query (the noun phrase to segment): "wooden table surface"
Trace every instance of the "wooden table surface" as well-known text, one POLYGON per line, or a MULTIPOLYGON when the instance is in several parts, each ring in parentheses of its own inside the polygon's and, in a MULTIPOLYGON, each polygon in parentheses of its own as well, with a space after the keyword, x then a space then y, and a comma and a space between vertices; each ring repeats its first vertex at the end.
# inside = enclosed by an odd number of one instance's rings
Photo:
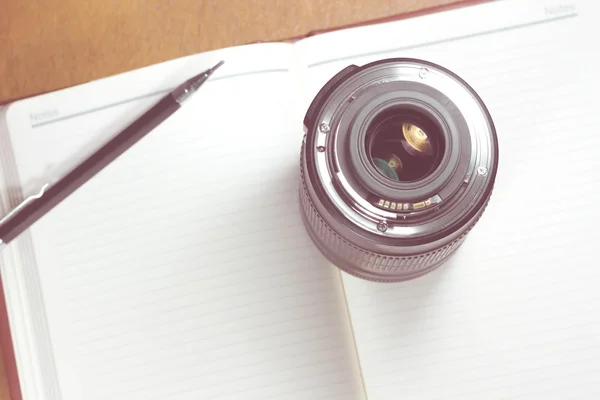
MULTIPOLYGON (((316 30, 328 29, 459 2, 455 0, 275 0, 107 0, 94 2, 77 0, 0 0, 0 104, 26 97, 78 84, 167 60, 217 48, 245 44, 257 41, 274 41, 303 35, 316 30)), ((4 366, 0 362, 0 400, 9 400, 4 366)))

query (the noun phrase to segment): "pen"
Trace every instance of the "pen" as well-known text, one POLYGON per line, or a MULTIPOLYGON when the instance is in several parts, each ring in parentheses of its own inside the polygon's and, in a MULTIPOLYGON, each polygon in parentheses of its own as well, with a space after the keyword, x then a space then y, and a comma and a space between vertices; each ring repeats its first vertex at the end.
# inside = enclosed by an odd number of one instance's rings
POLYGON ((52 186, 44 185, 38 194, 29 197, 4 217, 0 221, 0 250, 30 227, 38 220, 112 162, 178 110, 185 101, 204 84, 217 68, 225 63, 221 61, 213 67, 189 79, 169 93, 150 109, 67 174, 52 186))

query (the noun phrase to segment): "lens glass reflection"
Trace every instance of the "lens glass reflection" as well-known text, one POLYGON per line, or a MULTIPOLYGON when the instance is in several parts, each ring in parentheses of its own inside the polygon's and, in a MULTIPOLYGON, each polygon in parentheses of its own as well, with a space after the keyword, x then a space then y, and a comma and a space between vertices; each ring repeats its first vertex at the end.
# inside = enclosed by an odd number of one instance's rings
POLYGON ((376 117, 367 131, 367 152, 370 160, 380 174, 391 180, 401 182, 410 182, 422 179, 431 173, 438 166, 441 156, 441 135, 436 125, 422 116, 415 113, 405 112, 397 112, 391 111, 376 117))

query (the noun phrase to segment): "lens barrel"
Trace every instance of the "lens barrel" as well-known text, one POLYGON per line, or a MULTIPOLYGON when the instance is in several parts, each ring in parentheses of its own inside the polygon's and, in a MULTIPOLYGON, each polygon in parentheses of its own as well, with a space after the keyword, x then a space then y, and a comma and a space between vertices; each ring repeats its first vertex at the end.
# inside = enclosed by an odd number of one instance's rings
POLYGON ((360 67, 352 64, 339 72, 323 86, 310 105, 304 119, 305 136, 302 144, 300 201, 304 224, 314 243, 324 256, 337 267, 360 278, 385 282, 402 281, 418 277, 443 264, 458 249, 481 216, 491 196, 498 166, 498 142, 493 121, 483 101, 467 83, 451 71, 431 62, 407 58, 378 60, 360 67))

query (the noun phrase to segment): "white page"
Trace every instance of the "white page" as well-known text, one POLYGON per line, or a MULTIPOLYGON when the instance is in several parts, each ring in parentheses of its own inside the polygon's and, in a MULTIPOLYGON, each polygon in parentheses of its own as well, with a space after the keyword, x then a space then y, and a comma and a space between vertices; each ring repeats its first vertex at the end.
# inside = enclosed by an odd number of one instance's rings
POLYGON ((302 132, 291 44, 254 45, 191 57, 16 104, 9 112, 9 123, 21 184, 33 193, 42 178, 59 175, 160 98, 143 94, 164 91, 224 58, 226 63, 182 109, 31 228, 21 242, 31 240, 35 264, 3 265, 3 278, 11 278, 17 268, 39 273, 39 284, 61 395, 60 400, 129 399, 359 399, 363 395, 339 273, 323 263, 304 231, 298 209, 298 164, 302 132))
POLYGON ((600 17, 596 2, 513 1, 491 3, 420 18, 315 37, 297 44, 309 68, 305 71, 309 100, 330 77, 349 64, 361 65, 385 57, 415 57, 437 62, 464 77, 482 97, 491 111, 499 134, 500 162, 495 191, 486 213, 449 264, 422 278, 398 284, 373 283, 343 275, 368 400, 407 398, 412 400, 455 399, 586 399, 600 398, 600 297, 600 263, 597 258, 597 239, 600 235, 600 211, 596 205, 600 199, 600 137, 598 51, 599 30, 595 28, 600 17))

